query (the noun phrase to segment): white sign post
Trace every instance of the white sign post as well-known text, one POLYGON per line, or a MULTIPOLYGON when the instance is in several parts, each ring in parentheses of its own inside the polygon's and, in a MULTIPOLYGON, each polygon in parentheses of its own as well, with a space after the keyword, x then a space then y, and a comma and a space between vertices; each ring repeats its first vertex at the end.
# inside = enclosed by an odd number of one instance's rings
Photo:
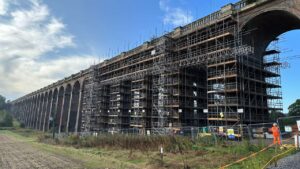
MULTIPOLYGON (((298 150, 300 147, 300 138, 299 134, 296 134, 295 137, 295 145, 298 150)), ((298 131, 300 131, 300 120, 297 121, 298 131)))
POLYGON ((163 152, 164 154, 163 146, 161 144, 160 151, 161 159, 163 162, 163 152))
POLYGON ((297 133, 294 137, 295 141, 295 145, 296 149, 300 148, 300 136, 297 135, 297 133))
POLYGON ((300 120, 297 121, 298 131, 300 131, 300 120))

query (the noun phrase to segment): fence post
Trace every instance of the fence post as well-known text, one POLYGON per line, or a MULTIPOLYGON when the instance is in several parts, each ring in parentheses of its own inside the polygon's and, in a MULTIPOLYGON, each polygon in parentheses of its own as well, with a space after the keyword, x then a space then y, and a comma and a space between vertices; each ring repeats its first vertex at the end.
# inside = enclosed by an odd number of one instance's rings
POLYGON ((299 148, 299 134, 295 134, 294 139, 295 137, 295 144, 297 151, 299 148))
POLYGON ((247 126, 248 131, 248 135, 250 140, 253 140, 252 133, 251 129, 250 124, 247 126))

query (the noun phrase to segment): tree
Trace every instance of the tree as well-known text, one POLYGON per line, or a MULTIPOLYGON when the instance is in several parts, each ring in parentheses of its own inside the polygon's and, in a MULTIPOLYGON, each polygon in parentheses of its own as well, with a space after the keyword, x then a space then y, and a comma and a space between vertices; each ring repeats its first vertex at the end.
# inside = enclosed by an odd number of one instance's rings
POLYGON ((284 116, 286 115, 281 112, 275 111, 273 111, 269 114, 270 120, 274 122, 275 121, 279 118, 282 117, 286 117, 284 116))
POLYGON ((291 116, 300 116, 300 99, 297 99, 295 102, 288 107, 289 112, 288 115, 291 116))
POLYGON ((13 125, 13 118, 11 114, 6 111, 7 110, 9 109, 9 104, 10 103, 6 102, 6 98, 4 96, 0 95, 0 127, 12 127, 13 125))
POLYGON ((0 110, 1 110, 5 109, 6 105, 6 98, 4 96, 0 95, 0 110))
POLYGON ((4 111, 0 110, 0 127, 12 127, 13 125, 13 117, 11 116, 12 115, 4 111))

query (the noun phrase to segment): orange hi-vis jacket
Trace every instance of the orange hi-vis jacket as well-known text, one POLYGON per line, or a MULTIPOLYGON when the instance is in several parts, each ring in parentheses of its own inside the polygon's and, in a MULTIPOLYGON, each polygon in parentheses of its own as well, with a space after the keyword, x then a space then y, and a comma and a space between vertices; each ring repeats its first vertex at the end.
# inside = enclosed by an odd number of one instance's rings
POLYGON ((279 128, 274 126, 272 128, 272 132, 274 137, 278 137, 280 134, 279 128))
POLYGON ((273 136, 274 137, 273 140, 273 144, 277 144, 280 145, 281 144, 280 135, 280 131, 278 127, 273 126, 272 128, 273 136))

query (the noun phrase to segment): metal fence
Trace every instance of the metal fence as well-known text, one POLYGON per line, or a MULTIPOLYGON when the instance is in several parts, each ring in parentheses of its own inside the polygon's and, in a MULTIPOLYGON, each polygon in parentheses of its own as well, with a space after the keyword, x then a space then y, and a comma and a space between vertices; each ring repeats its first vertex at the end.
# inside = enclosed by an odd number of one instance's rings
POLYGON ((293 116, 289 117, 284 117, 278 118, 277 122, 280 128, 281 133, 283 137, 290 137, 297 134, 299 135, 300 127, 300 116, 293 116))
MULTIPOLYGON (((220 139, 231 140, 254 139, 273 139, 272 130, 273 123, 260 123, 258 124, 241 125, 229 126, 212 126, 198 127, 192 126, 188 127, 166 128, 136 129, 138 128, 122 129, 117 129, 112 130, 106 129, 100 131, 90 132, 66 133, 55 134, 59 137, 65 137, 69 135, 76 134, 83 137, 88 136, 98 136, 102 134, 116 134, 131 135, 152 136, 163 135, 182 136, 189 137, 193 139, 204 137, 212 137, 220 139)), ((288 138, 292 137, 297 134, 299 134, 300 116, 296 116, 294 117, 288 117, 278 118, 277 122, 281 132, 282 138, 288 138)))

